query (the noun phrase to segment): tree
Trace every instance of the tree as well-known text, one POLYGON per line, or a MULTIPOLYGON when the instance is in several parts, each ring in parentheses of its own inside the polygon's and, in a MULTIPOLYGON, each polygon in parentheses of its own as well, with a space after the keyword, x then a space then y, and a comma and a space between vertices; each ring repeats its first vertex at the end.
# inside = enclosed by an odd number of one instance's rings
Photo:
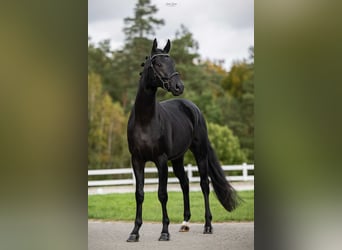
POLYGON ((93 73, 101 77, 101 81, 103 85, 104 90, 110 94, 114 100, 119 100, 121 91, 120 90, 124 87, 120 85, 120 81, 118 81, 116 73, 113 70, 113 66, 115 62, 113 56, 113 52, 110 47, 110 40, 106 39, 106 40, 101 41, 96 45, 92 43, 89 37, 88 44, 88 74, 93 73))
POLYGON ((184 65, 194 65, 194 59, 199 57, 198 51, 199 45, 197 41, 193 38, 193 35, 186 26, 182 25, 181 24, 180 30, 176 30, 175 37, 172 42, 172 56, 177 63, 177 66, 184 65))
POLYGON ((209 138, 216 153, 221 162, 225 164, 240 164, 247 161, 247 159, 244 153, 241 149, 239 139, 237 136, 234 136, 232 131, 226 126, 222 126, 212 123, 208 123, 208 130, 209 138))
POLYGON ((105 88, 113 99, 115 101, 120 102, 125 112, 129 112, 133 104, 139 80, 140 65, 144 60, 151 48, 152 40, 148 39, 147 36, 155 34, 155 29, 164 23, 164 19, 158 19, 153 16, 158 10, 156 6, 152 5, 149 0, 138 0, 134 10, 134 18, 128 17, 124 19, 125 27, 123 30, 126 36, 126 42, 122 49, 106 54, 110 59, 110 70, 104 78, 104 82, 105 88), (110 80, 106 81, 106 77, 110 77, 110 80))
POLYGON ((238 136, 240 140, 241 146, 248 158, 249 163, 254 161, 254 50, 251 46, 249 50, 250 56, 250 63, 246 60, 238 61, 235 62, 227 76, 222 81, 222 86, 230 97, 228 105, 226 107, 223 111, 224 122, 233 130, 234 134, 238 136))
POLYGON ((249 59, 250 59, 252 64, 254 64, 254 46, 250 46, 249 49, 249 59))
POLYGON ((124 22, 126 26, 123 30, 126 36, 126 40, 131 40, 136 37, 142 38, 151 35, 155 35, 155 27, 165 24, 163 19, 158 19, 152 16, 158 11, 156 6, 151 4, 150 0, 138 0, 134 9, 134 18, 129 17, 125 18, 124 22))
POLYGON ((236 98, 240 99, 242 96, 245 90, 243 89, 243 85, 247 80, 251 79, 252 73, 251 66, 245 61, 236 61, 231 68, 229 73, 226 78, 222 81, 222 84, 223 88, 227 90, 230 94, 236 98))
POLYGON ((106 91, 103 91, 100 77, 93 73, 88 76, 88 168, 101 168, 126 167, 129 163, 129 155, 125 131, 126 127, 127 119, 121 106, 118 102, 114 103, 106 91))

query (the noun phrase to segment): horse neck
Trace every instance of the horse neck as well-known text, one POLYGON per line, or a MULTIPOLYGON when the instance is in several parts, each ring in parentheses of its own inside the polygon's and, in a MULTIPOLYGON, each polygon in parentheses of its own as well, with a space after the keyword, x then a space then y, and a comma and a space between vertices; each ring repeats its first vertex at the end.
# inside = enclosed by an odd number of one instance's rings
POLYGON ((145 123, 150 121, 156 114, 156 107, 158 103, 157 104, 156 97, 156 93, 157 89, 155 88, 148 88, 148 77, 145 75, 143 75, 140 80, 139 87, 134 106, 136 119, 137 119, 145 123))

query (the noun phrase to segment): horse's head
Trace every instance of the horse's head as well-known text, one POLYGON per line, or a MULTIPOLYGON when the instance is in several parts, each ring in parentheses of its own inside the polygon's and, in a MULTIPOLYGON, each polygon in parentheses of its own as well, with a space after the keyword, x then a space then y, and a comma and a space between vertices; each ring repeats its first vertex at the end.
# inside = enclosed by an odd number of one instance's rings
POLYGON ((151 73, 153 73, 153 81, 155 82, 155 86, 161 87, 170 92, 175 96, 181 95, 183 93, 184 87, 179 74, 175 69, 175 64, 173 60, 168 53, 170 51, 171 45, 170 40, 168 40, 166 45, 163 50, 157 48, 157 41, 158 40, 154 39, 150 58, 149 56, 150 63, 151 73))

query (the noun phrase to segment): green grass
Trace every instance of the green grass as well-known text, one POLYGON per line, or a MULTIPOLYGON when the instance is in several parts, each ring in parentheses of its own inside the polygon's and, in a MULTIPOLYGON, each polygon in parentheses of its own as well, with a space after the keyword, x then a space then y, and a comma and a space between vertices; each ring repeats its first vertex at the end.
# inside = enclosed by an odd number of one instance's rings
MULTIPOLYGON (((131 221, 135 219, 135 193, 128 193, 125 194, 92 195, 88 196, 88 218, 91 219, 110 220, 131 221)), ((254 221, 254 191, 237 192, 243 201, 237 209, 230 213, 223 208, 217 199, 214 193, 211 193, 210 198, 210 206, 213 217, 213 222, 246 221, 254 221)), ((143 221, 160 222, 162 217, 160 204, 156 192, 146 192, 143 207, 143 221)), ((169 192, 167 206, 169 217, 171 222, 183 222, 183 198, 181 192, 169 192)), ((202 192, 190 192, 191 222, 204 222, 204 202, 202 192)))

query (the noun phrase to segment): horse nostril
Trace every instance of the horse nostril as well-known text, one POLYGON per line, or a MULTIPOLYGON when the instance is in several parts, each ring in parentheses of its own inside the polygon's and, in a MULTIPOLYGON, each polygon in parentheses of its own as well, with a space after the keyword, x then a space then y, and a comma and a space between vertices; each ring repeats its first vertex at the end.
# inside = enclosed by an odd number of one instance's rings
POLYGON ((179 91, 180 90, 180 86, 177 82, 176 84, 176 90, 179 91))

